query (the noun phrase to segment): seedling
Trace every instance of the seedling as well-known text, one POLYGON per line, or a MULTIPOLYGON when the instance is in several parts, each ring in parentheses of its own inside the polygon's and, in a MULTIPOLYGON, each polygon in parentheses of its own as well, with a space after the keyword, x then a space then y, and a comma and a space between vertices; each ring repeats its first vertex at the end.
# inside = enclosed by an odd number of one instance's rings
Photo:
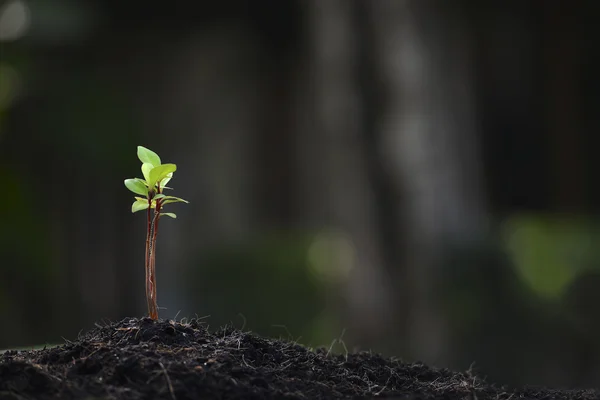
POLYGON ((175 164, 161 164, 161 159, 155 152, 138 145, 137 154, 142 164, 141 168, 144 179, 138 178, 128 179, 124 181, 126 187, 132 192, 143 197, 135 197, 136 201, 132 205, 131 209, 133 213, 147 209, 147 228, 145 260, 146 294, 149 316, 153 320, 158 320, 158 313, 155 266, 156 244, 160 217, 165 216, 176 218, 176 214, 162 212, 165 205, 178 202, 188 203, 188 201, 177 197, 164 195, 163 190, 172 188, 166 186, 171 179, 177 168, 175 164))

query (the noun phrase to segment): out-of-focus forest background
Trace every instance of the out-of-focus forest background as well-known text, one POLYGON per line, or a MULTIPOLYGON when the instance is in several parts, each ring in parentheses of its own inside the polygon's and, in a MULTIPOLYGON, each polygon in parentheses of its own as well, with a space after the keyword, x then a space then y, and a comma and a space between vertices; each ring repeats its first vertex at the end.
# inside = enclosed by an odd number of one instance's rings
MULTIPOLYGON (((162 318, 203 317, 213 327, 229 323, 269 336, 290 338, 311 346, 328 345, 340 337, 349 350, 359 348, 461 370, 473 369, 500 383, 585 386, 600 385, 600 160, 600 106, 599 7, 596 1, 338 0, 236 1, 0 0, 0 348, 62 342, 99 322, 146 314, 143 275, 145 217, 130 213, 131 195, 122 180, 141 175, 135 147, 142 144, 178 166, 172 193, 192 202, 170 207, 180 218, 162 222, 157 255, 158 297, 162 318)), ((345 351, 337 341, 333 350, 345 351)))

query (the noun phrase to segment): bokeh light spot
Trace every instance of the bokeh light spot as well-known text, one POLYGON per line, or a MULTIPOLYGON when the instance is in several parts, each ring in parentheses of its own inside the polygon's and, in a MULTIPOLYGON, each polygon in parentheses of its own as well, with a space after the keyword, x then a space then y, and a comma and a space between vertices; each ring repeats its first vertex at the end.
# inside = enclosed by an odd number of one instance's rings
POLYGON ((10 0, 0 8, 0 41, 14 41, 24 36, 30 27, 31 19, 30 9, 24 0, 10 0))

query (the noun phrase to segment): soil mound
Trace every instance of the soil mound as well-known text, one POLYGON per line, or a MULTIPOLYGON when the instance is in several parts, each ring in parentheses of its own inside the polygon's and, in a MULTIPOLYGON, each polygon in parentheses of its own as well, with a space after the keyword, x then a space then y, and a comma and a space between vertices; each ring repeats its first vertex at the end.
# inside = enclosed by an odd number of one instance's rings
POLYGON ((312 350, 292 342, 264 338, 228 327, 212 332, 196 320, 185 323, 132 318, 91 330, 74 341, 49 349, 30 351, 8 351, 0 355, 0 400, 17 399, 163 399, 175 400, 196 399, 359 399, 381 398, 402 400, 439 399, 505 400, 514 399, 600 399, 600 392, 594 390, 562 391, 539 388, 527 388, 514 391, 487 383, 477 377, 416 363, 410 364, 366 352, 336 355, 323 348, 312 350))

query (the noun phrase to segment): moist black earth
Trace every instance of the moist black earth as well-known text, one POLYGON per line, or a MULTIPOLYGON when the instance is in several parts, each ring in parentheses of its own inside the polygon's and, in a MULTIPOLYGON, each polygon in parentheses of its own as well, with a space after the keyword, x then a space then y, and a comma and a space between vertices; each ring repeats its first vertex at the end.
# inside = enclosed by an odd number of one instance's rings
POLYGON ((196 399, 352 399, 382 398, 403 400, 432 399, 508 400, 520 399, 600 399, 600 392, 596 390, 565 391, 542 388, 526 388, 514 390, 488 383, 476 376, 428 367, 420 363, 407 363, 368 352, 333 354, 324 348, 313 350, 285 340, 269 339, 228 327, 212 332, 197 320, 186 323, 129 318, 116 323, 100 326, 82 335, 75 341, 50 349, 27 351, 7 351, 0 356, 0 399, 166 399, 173 400, 196 399))

